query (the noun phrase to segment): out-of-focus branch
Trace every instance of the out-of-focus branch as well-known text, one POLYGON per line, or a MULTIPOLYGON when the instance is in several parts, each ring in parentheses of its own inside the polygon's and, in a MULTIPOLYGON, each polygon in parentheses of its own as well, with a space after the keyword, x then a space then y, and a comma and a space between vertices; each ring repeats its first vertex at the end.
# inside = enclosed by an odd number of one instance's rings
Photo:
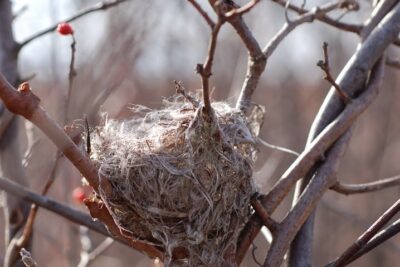
POLYGON ((215 26, 215 24, 214 22, 209 16, 202 8, 197 2, 196 0, 186 0, 193 5, 193 6, 200 14, 205 20, 212 30, 215 26))
POLYGON ((88 181, 93 188, 97 191, 99 184, 97 170, 86 155, 82 153, 79 149, 60 127, 58 126, 56 122, 49 117, 47 113, 39 104, 40 100, 37 96, 33 94, 28 83, 23 83, 18 90, 15 90, 4 78, 0 73, 0 96, 8 109, 14 113, 22 116, 29 120, 42 130, 55 144, 64 155, 66 155, 88 181))
POLYGON ((397 234, 400 232, 400 220, 397 220, 389 226, 380 232, 375 235, 368 243, 350 258, 347 262, 348 264, 352 262, 360 257, 364 255, 373 249, 397 234))
MULTIPOLYGON (((6 109, 4 104, 0 102, 0 175, 10 177, 20 184, 27 185, 28 181, 22 162, 23 159, 18 138, 21 127, 16 116, 6 109)), ((17 49, 18 45, 14 39, 12 25, 13 16, 12 15, 12 4, 10 0, 4 0, 0 2, 0 72, 4 74, 13 85, 17 84, 18 78, 18 54, 17 49)), ((14 253, 10 244, 17 235, 25 223, 28 215, 30 204, 10 194, 6 194, 3 207, 5 222, 4 232, 6 251, 4 262, 5 267, 20 267, 24 264, 18 259, 12 260, 14 253)), ((28 244, 27 249, 30 249, 30 244, 28 244)))
POLYGON ((69 68, 68 81, 68 89, 65 104, 64 119, 65 117, 64 123, 68 123, 69 119, 68 116, 70 105, 71 97, 73 89, 74 80, 77 74, 77 72, 75 68, 75 64, 76 46, 76 42, 75 37, 73 32, 71 35, 72 39, 71 46, 70 44, 71 50, 71 56, 69 68))
POLYGON ((156 248, 148 244, 126 238, 115 236, 111 236, 103 224, 98 221, 94 221, 92 217, 80 211, 60 203, 51 199, 32 192, 15 183, 4 178, 0 177, 0 188, 7 192, 17 196, 27 201, 34 203, 39 206, 55 213, 75 223, 85 226, 94 231, 103 235, 112 237, 122 243, 143 252, 147 253, 149 256, 162 258, 163 254, 156 248))
POLYGON ((75 223, 81 224, 86 226, 94 231, 109 237, 109 234, 104 226, 99 222, 94 220, 88 215, 80 211, 70 207, 57 202, 47 197, 34 193, 15 183, 4 178, 0 177, 0 188, 5 191, 13 194, 30 202, 37 204, 37 205, 53 212, 75 223))
POLYGON ((78 267, 86 267, 106 250, 114 243, 114 240, 112 238, 108 237, 109 238, 104 239, 95 249, 90 252, 81 253, 81 260, 78 265, 78 267))
MULTIPOLYGON (((361 25, 357 25, 345 23, 343 23, 329 17, 325 14, 322 15, 316 18, 317 19, 325 23, 341 30, 347 31, 355 33, 359 33, 361 30, 363 26, 361 25)), ((277 3, 283 7, 287 8, 301 15, 306 13, 310 11, 308 10, 298 6, 291 4, 287 4, 287 0, 272 0, 270 1, 275 2, 277 3)), ((357 3, 354 1, 346 1, 352 3, 355 5, 350 9, 357 10, 358 8, 357 3)))
MULTIPOLYGON (((90 160, 86 154, 81 152, 71 139, 47 114, 45 110, 39 105, 39 98, 33 94, 28 83, 23 83, 16 91, 0 74, 0 97, 9 110, 28 119, 43 131, 81 173, 87 180, 96 192, 98 192, 100 183, 97 169, 90 160)), ((103 218, 110 218, 106 221, 102 221, 110 228, 116 229, 113 233, 114 235, 131 242, 132 247, 147 253, 148 246, 136 245, 135 241, 126 238, 122 234, 112 218, 107 208, 98 209, 98 217, 103 218)), ((101 179, 102 192, 107 195, 111 195, 112 191, 111 185, 106 178, 101 179)), ((91 212, 98 208, 93 206, 91 212)))
POLYGON ((388 188, 398 186, 400 185, 400 175, 396 176, 380 180, 369 183, 359 184, 346 184, 338 182, 335 183, 330 189, 339 193, 347 195, 355 194, 366 193, 377 191, 388 188))
POLYGON ((308 23, 312 22, 316 19, 321 17, 328 13, 341 7, 340 3, 333 1, 322 6, 313 8, 312 10, 301 13, 299 17, 294 20, 287 20, 283 27, 281 29, 271 40, 265 47, 263 51, 267 59, 269 58, 278 46, 284 39, 287 35, 300 25, 304 23, 308 23))
POLYGON ((239 8, 236 8, 230 11, 225 14, 224 13, 225 18, 229 20, 231 18, 235 16, 241 16, 246 13, 250 11, 256 4, 260 2, 260 0, 252 0, 245 5, 239 8))
MULTIPOLYGON (((109 8, 113 7, 129 0, 111 0, 113 1, 108 1, 100 2, 96 4, 91 7, 86 8, 80 11, 74 15, 62 21, 66 22, 70 22, 82 17, 88 14, 99 11, 103 11, 109 8)), ((19 50, 26 45, 32 41, 54 31, 57 27, 59 23, 57 23, 37 33, 23 41, 17 46, 19 50)))
POLYGON ((364 247, 368 242, 370 240, 400 211, 400 198, 379 218, 349 247, 335 260, 327 265, 326 267, 341 267, 347 265, 352 257, 364 247))
POLYGON ((400 61, 399 59, 395 59, 387 58, 386 60, 386 64, 391 67, 398 69, 400 69, 400 61))
MULTIPOLYGON (((38 205, 32 204, 30 208, 30 211, 20 237, 16 236, 13 239, 7 249, 9 252, 9 256, 12 261, 17 260, 18 254, 22 248, 24 248, 28 243, 32 235, 33 231, 34 223, 38 210, 38 205)), ((50 188, 54 180, 58 164, 59 159, 61 158, 61 154, 59 153, 56 158, 55 162, 50 173, 49 178, 46 182, 42 190, 42 196, 45 196, 50 188)))

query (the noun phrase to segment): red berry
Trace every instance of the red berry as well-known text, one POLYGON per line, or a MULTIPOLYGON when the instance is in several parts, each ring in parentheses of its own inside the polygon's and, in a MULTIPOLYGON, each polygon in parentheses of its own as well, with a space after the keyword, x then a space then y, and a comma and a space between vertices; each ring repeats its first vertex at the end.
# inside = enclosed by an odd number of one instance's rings
POLYGON ((59 23, 57 27, 57 32, 61 34, 62 35, 68 35, 73 34, 74 31, 73 30, 72 26, 68 23, 59 23))
POLYGON ((82 187, 78 187, 73 190, 72 195, 73 199, 78 203, 83 203, 83 202, 85 198, 85 193, 83 188, 82 187))

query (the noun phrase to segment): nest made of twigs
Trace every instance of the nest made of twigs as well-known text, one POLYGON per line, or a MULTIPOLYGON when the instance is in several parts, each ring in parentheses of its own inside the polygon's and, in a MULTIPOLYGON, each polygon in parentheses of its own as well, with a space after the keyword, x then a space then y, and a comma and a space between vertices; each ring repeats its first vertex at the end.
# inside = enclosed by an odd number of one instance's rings
POLYGON ((117 224, 126 232, 140 239, 164 248, 167 263, 173 262, 173 253, 175 248, 184 248, 187 257, 180 261, 183 265, 196 266, 220 266, 227 265, 228 254, 235 252, 238 235, 251 214, 250 199, 256 190, 251 177, 256 150, 255 145, 260 123, 246 118, 242 113, 222 102, 212 104, 211 120, 205 119, 202 106, 192 98, 177 95, 166 100, 164 108, 160 110, 151 110, 142 106, 132 106, 133 117, 129 120, 117 121, 105 118, 101 126, 96 129, 92 137, 92 150, 91 157, 98 166, 101 174, 108 179, 112 186, 113 195, 105 195, 100 188, 101 197, 109 207, 117 224))

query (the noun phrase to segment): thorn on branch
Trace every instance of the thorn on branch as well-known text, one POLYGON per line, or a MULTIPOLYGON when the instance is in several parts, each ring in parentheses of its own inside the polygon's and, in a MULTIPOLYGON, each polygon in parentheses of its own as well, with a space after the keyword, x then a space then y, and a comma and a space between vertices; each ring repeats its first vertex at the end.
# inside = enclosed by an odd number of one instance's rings
POLYGON ((352 100, 350 96, 336 83, 330 72, 329 60, 328 49, 328 45, 325 41, 323 44, 324 58, 324 60, 320 60, 317 64, 317 66, 321 68, 325 73, 325 75, 324 79, 328 81, 335 89, 337 93, 344 103, 349 104, 352 100))

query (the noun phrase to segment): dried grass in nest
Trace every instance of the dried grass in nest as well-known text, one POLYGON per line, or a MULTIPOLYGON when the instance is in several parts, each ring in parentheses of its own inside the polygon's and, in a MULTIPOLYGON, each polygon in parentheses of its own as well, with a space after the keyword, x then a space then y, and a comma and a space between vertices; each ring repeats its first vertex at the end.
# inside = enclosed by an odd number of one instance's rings
POLYGON ((254 145, 259 123, 248 119, 225 103, 213 103, 213 120, 209 122, 203 120, 202 107, 179 94, 165 101, 165 107, 160 110, 151 110, 142 106, 133 106, 133 119, 122 121, 105 119, 103 125, 97 128, 92 139, 92 151, 91 158, 98 164, 101 174, 109 180, 113 188, 113 195, 109 196, 102 194, 102 198, 109 206, 118 225, 126 232, 131 232, 135 236, 164 248, 167 264, 179 265, 172 257, 175 248, 186 249, 187 258, 179 264, 191 266, 222 266, 230 264, 226 261, 227 255, 235 251, 238 234, 251 214, 250 199, 256 189, 251 178, 256 149, 254 145))

